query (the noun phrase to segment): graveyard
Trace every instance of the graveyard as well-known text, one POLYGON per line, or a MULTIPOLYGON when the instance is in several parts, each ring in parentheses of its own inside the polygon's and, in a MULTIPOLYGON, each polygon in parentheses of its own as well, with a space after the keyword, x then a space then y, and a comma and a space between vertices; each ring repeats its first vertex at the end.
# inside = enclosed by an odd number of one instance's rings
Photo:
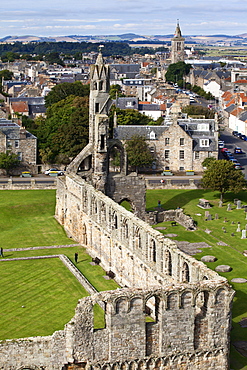
POLYGON ((194 231, 188 231, 180 225, 173 227, 169 221, 153 226, 172 240, 177 241, 177 245, 186 252, 193 255, 197 260, 201 260, 204 256, 213 256, 212 262, 204 262, 210 268, 217 271, 221 275, 226 277, 236 292, 232 311, 233 327, 231 334, 231 368, 236 369, 247 369, 247 358, 240 355, 236 350, 233 343, 247 340, 247 329, 246 325, 247 311, 246 299, 247 291, 247 252, 247 241, 246 237, 247 221, 246 210, 244 206, 247 205, 247 193, 243 191, 237 194, 227 193, 222 204, 220 202, 220 197, 219 193, 205 190, 147 190, 147 210, 153 210, 157 209, 156 204, 160 199, 162 209, 175 209, 179 207, 183 209, 185 213, 193 218, 198 229, 194 231), (210 203, 210 209, 208 206, 204 209, 198 206, 199 199, 205 199, 210 203))

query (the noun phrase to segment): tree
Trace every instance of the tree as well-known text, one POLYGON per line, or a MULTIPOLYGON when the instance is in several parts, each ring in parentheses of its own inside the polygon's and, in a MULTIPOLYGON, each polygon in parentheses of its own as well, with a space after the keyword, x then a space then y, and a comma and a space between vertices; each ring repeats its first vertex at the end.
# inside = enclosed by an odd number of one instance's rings
POLYGON ((182 87, 183 85, 183 79, 184 75, 186 75, 190 72, 191 66, 190 64, 186 64, 185 62, 181 61, 179 61, 179 62, 171 64, 169 66, 166 73, 165 77, 167 82, 179 83, 177 84, 182 87))
POLYGON ((45 98, 45 104, 47 108, 53 104, 58 102, 66 98, 71 95, 83 97, 85 96, 89 96, 89 85, 84 85, 79 81, 77 81, 73 83, 62 83, 55 86, 52 89, 45 98))
POLYGON ((203 116, 207 119, 213 119, 215 114, 215 112, 214 111, 200 105, 190 105, 183 107, 182 110, 183 113, 187 113, 189 117, 190 116, 192 117, 195 116, 203 116))
POLYGON ((47 115, 46 119, 41 119, 37 120, 36 125, 32 133, 35 133, 38 139, 39 145, 39 151, 42 162, 54 163, 64 161, 64 165, 68 163, 68 159, 77 155, 84 147, 87 144, 89 131, 88 130, 88 98, 70 95, 65 99, 58 102, 50 106, 47 110, 47 115))
POLYGON ((149 165, 153 162, 154 159, 151 153, 145 140, 142 136, 134 135, 131 139, 127 141, 126 146, 126 150, 128 155, 128 159, 129 165, 135 167, 136 172, 138 172, 138 167, 143 167, 149 165))
POLYGON ((230 191, 237 193, 243 189, 246 185, 246 181, 243 174, 240 170, 236 170, 231 162, 226 160, 216 160, 207 162, 207 171, 206 169, 202 178, 202 187, 210 189, 215 190, 220 192, 220 198, 223 202, 223 197, 225 192, 230 191))
POLYGON ((9 174, 10 170, 11 170, 19 165, 19 163, 18 156, 15 154, 9 151, 5 152, 1 152, 0 155, 0 167, 1 169, 5 169, 7 174, 9 174))
POLYGON ((125 96, 122 92, 121 86, 118 84, 114 84, 110 86, 110 90, 109 95, 110 93, 110 98, 113 100, 117 98, 115 97, 123 97, 125 96))

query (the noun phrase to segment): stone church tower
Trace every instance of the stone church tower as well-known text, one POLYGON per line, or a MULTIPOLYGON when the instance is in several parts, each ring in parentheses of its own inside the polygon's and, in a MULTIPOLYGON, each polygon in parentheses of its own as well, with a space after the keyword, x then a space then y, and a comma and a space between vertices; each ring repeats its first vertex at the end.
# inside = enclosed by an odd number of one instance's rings
POLYGON ((172 39, 171 48, 171 64, 176 63, 180 61, 184 61, 184 44, 185 38, 182 37, 181 30, 179 24, 179 22, 177 22, 177 26, 176 28, 175 35, 172 39))
POLYGON ((102 53, 99 52, 96 63, 90 67, 90 85, 89 108, 89 142, 85 148, 77 155, 67 168, 66 174, 77 174, 98 190, 107 195, 118 203, 120 203, 124 200, 128 200, 132 207, 134 213, 139 217, 145 219, 145 179, 138 176, 132 173, 128 174, 127 155, 124 147, 120 140, 111 138, 109 127, 109 112, 112 103, 109 95, 110 85, 110 70, 109 65, 104 64, 102 53), (120 165, 118 171, 114 171, 111 165, 111 157, 114 151, 118 151, 119 155, 120 165))

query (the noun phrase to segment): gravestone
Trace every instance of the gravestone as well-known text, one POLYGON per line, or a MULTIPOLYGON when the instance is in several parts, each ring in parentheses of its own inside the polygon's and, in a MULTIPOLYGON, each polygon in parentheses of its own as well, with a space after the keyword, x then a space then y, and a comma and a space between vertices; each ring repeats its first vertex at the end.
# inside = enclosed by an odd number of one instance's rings
POLYGON ((243 228, 242 233, 241 239, 246 239, 246 230, 244 229, 243 228))
POLYGON ((203 256, 201 259, 202 262, 213 262, 217 261, 217 258, 215 256, 209 255, 205 255, 207 256, 203 256))
POLYGON ((241 226, 239 222, 238 223, 238 224, 236 232, 240 232, 241 230, 241 226))
POLYGON ((216 272, 229 272, 233 269, 228 265, 218 265, 215 269, 216 272))
POLYGON ((227 206, 227 211, 231 211, 232 210, 230 202, 227 206))
POLYGON ((221 201, 220 199, 218 207, 219 205, 220 209, 223 205, 222 199, 221 201))
POLYGON ((210 211, 205 211, 205 219, 207 219, 210 213, 208 212, 210 211))
POLYGON ((238 200, 237 202, 236 209, 241 209, 241 200, 238 200))
POLYGON ((207 217, 207 220, 210 221, 212 220, 212 215, 210 213, 207 217))
POLYGON ((218 214, 216 212, 215 216, 215 220, 218 220, 219 218, 218 214))

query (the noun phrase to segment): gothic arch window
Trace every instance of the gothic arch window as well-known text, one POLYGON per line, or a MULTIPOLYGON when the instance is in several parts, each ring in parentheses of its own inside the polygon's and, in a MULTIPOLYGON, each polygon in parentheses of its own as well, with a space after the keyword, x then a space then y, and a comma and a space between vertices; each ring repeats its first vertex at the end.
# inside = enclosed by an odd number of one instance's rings
POLYGON ((128 239, 129 237, 129 232, 128 223, 126 219, 123 221, 123 239, 128 239))
POLYGON ((172 276, 172 260, 170 251, 167 250, 165 253, 165 266, 167 275, 172 276))
POLYGON ((195 302, 195 307, 196 313, 194 325, 194 347, 195 351, 197 349, 204 348, 208 346, 208 317, 207 313, 208 307, 209 294, 208 291, 201 291, 197 296, 195 302))
POLYGON ((104 203, 102 203, 101 208, 101 220, 102 222, 106 222, 106 208, 104 203))
POLYGON ((142 247, 141 243, 141 239, 140 232, 139 228, 136 228, 135 235, 135 245, 137 249, 140 249, 142 247))
POLYGON ((113 212, 112 217, 112 229, 118 229, 118 217, 116 213, 117 212, 113 212))
POLYGON ((155 240, 152 239, 151 241, 150 252, 150 259, 152 262, 156 262, 157 257, 156 256, 156 244, 155 240))
POLYGON ((190 280, 190 276, 189 267, 187 263, 185 262, 183 263, 182 274, 182 282, 189 282, 190 280))
POLYGON ((102 91, 103 89, 103 81, 99 81, 99 91, 102 91))

